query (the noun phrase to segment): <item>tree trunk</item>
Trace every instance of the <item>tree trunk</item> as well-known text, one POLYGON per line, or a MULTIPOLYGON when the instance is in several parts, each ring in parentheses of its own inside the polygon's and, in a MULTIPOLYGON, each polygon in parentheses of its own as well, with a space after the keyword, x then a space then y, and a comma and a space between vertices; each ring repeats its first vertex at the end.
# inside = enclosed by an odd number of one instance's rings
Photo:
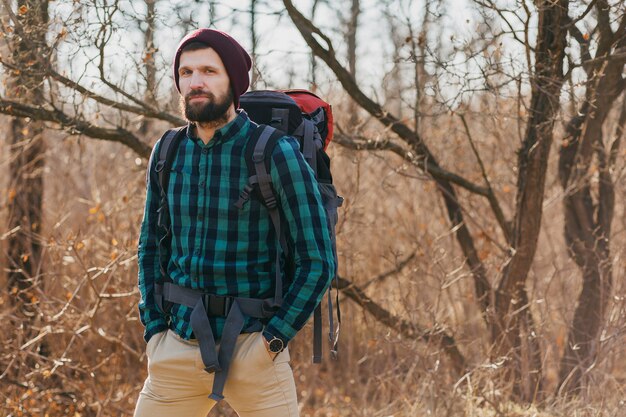
MULTIPOLYGON (((156 19, 156 0, 145 0, 147 11, 145 21, 147 25, 144 34, 144 54, 143 61, 145 65, 145 75, 146 89, 144 92, 144 102, 152 107, 156 107, 156 65, 155 60, 156 48, 154 42, 154 38, 156 19)), ((138 131, 143 135, 148 134, 151 122, 147 118, 143 118, 138 131)))
POLYGON ((551 1, 543 0, 536 2, 539 16, 537 42, 535 50, 535 66, 532 78, 532 92, 530 114, 522 146, 519 152, 516 208, 513 226, 511 258, 505 267, 496 295, 492 332, 493 350, 492 354, 495 358, 506 359, 503 368, 504 379, 513 389, 514 395, 520 400, 527 402, 534 401, 540 391, 542 377, 541 354, 538 337, 535 330, 525 285, 536 250, 541 223, 544 190, 548 159, 553 137, 554 118, 558 112, 560 91, 564 79, 563 70, 563 61, 566 42, 566 27, 568 8, 568 0, 551 1))
POLYGON ((253 64, 251 77, 250 88, 251 90, 255 90, 257 87, 257 83, 259 78, 259 74, 257 58, 258 58, 257 53, 258 40, 256 24, 257 14, 257 8, 258 2, 255 0, 250 0, 250 32, 252 49, 251 52, 253 64))
MULTIPOLYGON (((347 26, 347 32, 346 36, 347 46, 348 68, 350 74, 356 81, 357 65, 357 55, 356 51, 357 47, 357 38, 358 20, 360 12, 360 0, 352 0, 350 12, 350 17, 347 26)), ((348 104, 349 126, 356 126, 358 123, 358 106, 354 101, 350 99, 348 104)))
MULTIPOLYGON (((611 225, 614 209, 614 184, 610 173, 611 163, 610 152, 604 142, 602 128, 613 105, 626 86, 621 74, 626 59, 610 57, 611 49, 626 46, 626 16, 616 34, 612 34, 610 27, 600 31, 600 39, 596 57, 606 54, 608 58, 587 69, 588 79, 586 97, 579 113, 568 124, 568 136, 562 143, 559 162, 559 178, 564 189, 565 235, 569 255, 581 269, 583 284, 560 366, 558 392, 566 395, 578 393, 584 386, 584 374, 596 361, 600 333, 604 323, 612 287, 612 265, 610 251, 611 225), (594 193, 595 176, 596 172, 599 181, 594 193), (594 172, 594 154, 598 169, 594 172)), ((597 13, 605 13, 600 4, 597 13)), ((624 123, 624 117, 620 117, 620 123, 624 123)))
MULTIPOLYGON (((36 313, 43 271, 42 262, 42 244, 40 236, 42 224, 43 171, 45 162, 45 143, 43 135, 43 123, 19 118, 12 118, 7 130, 11 159, 9 167, 8 214, 8 229, 14 231, 7 241, 8 291, 17 296, 11 298, 13 302, 24 315, 32 318, 36 313)), ((14 22, 14 33, 9 40, 14 62, 28 62, 30 71, 14 71, 8 81, 7 95, 27 104, 43 103, 43 61, 48 54, 44 44, 48 19, 47 1, 29 0, 20 0, 17 4, 17 22, 14 22)))

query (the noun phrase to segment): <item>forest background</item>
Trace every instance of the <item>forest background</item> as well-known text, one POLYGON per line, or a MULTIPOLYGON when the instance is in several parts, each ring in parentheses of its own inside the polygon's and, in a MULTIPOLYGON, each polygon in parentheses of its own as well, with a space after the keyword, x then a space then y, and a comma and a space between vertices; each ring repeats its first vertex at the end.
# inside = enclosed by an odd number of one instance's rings
MULTIPOLYGON (((626 198, 624 128, 626 121, 626 5, 623 1, 361 0, 328 1, 0 0, 0 254, 0 414, 4 416, 130 416, 147 369, 138 313, 136 246, 145 193, 145 170, 151 147, 165 129, 182 123, 169 66, 178 40, 191 29, 210 26, 232 33, 253 56, 252 89, 309 88, 333 104, 336 137, 330 148, 335 184, 345 199, 337 229, 342 316, 339 361, 326 358, 321 366, 311 365, 310 326, 290 346, 303 416, 614 416, 626 415, 626 198)), ((234 416, 226 404, 211 415, 234 416)))

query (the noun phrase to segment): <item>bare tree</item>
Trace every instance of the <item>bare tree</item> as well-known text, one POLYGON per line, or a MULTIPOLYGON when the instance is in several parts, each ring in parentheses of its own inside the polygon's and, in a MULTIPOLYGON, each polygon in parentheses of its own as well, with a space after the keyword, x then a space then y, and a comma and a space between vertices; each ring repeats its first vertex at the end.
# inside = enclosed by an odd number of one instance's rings
POLYGON ((537 2, 539 24, 535 51, 535 66, 531 80, 532 94, 526 131, 518 157, 518 173, 516 207, 511 233, 511 246, 512 256, 505 266, 495 297, 494 311, 495 317, 492 329, 492 340, 495 344, 495 355, 503 357, 513 355, 514 366, 510 376, 510 381, 521 381, 516 390, 521 398, 528 401, 534 400, 541 387, 541 350, 532 319, 526 287, 527 278, 536 250, 541 225, 543 198, 549 153, 552 144, 555 119, 560 107, 559 98, 564 77, 563 65, 566 43, 566 23, 568 19, 568 1, 562 0, 557 2, 543 1, 537 2), (526 361, 530 362, 528 371, 524 374, 520 365, 526 361))
POLYGON ((608 1, 596 1, 594 9, 597 15, 597 26, 592 32, 598 36, 595 57, 590 52, 590 36, 582 33, 574 21, 569 22, 569 33, 580 44, 582 65, 587 76, 585 97, 577 113, 567 125, 567 137, 562 141, 559 163, 559 179, 564 190, 565 236, 569 255, 581 270, 583 284, 561 362, 559 392, 574 393, 582 389, 585 373, 596 361, 599 348, 599 336, 605 322, 606 312, 610 302, 613 278, 613 263, 610 252, 611 232, 615 201, 615 180, 612 176, 623 128, 626 111, 623 109, 614 139, 605 139, 603 128, 612 107, 626 87, 626 81, 622 75, 626 59, 626 16, 622 16, 615 33, 611 28, 608 1))
MULTIPOLYGON (((310 73, 311 87, 310 87, 313 92, 316 92, 317 88, 317 84, 316 71, 317 68, 316 57, 314 53, 310 53, 310 73)), ((311 7, 311 15, 313 20, 315 16, 318 6, 321 2, 318 0, 314 0, 311 7)))
MULTIPOLYGON (((52 126, 59 126, 72 134, 80 134, 96 139, 121 143, 133 150, 140 156, 146 159, 150 156, 151 146, 140 139, 141 132, 133 131, 129 118, 139 116, 150 119, 163 121, 173 125, 180 125, 184 123, 181 118, 168 112, 167 105, 163 106, 152 97, 149 101, 144 100, 146 94, 153 96, 157 90, 156 84, 145 91, 127 91, 122 85, 112 78, 109 70, 110 58, 107 54, 114 34, 118 29, 116 21, 119 14, 120 2, 105 2, 98 8, 83 8, 77 5, 75 13, 85 20, 94 19, 90 14, 94 14, 96 20, 90 24, 99 27, 98 31, 81 28, 72 34, 79 38, 77 42, 87 44, 85 50, 97 49, 97 56, 88 58, 96 67, 101 88, 98 92, 83 83, 84 72, 75 79, 55 70, 50 61, 52 54, 67 35, 69 29, 63 29, 55 35, 47 46, 52 53, 41 56, 41 68, 38 75, 56 88, 63 88, 66 94, 55 98, 44 96, 40 101, 28 103, 16 100, 10 97, 0 97, 0 112, 12 116, 47 122, 52 126), (106 119, 96 117, 107 112, 119 112, 106 119)), ((11 63, 0 56, 0 64, 12 71, 16 71, 25 76, 33 76, 37 70, 31 66, 24 65, 25 61, 11 63)), ((146 80, 149 84, 152 77, 151 60, 155 57, 150 55, 146 63, 146 80)), ((144 39, 149 44, 153 35, 148 30, 144 39)), ((137 68, 138 72, 142 74, 142 68, 137 68)))
POLYGON ((442 168, 420 135, 365 94, 347 70, 338 62, 331 40, 297 10, 291 1, 284 0, 285 7, 307 44, 332 70, 348 94, 364 109, 392 131, 403 142, 397 143, 390 139, 382 143, 343 141, 345 145, 358 149, 387 149, 400 155, 432 176, 444 201, 451 225, 474 279, 476 296, 485 319, 491 329, 494 356, 506 358, 505 376, 519 398, 530 401, 535 397, 541 378, 541 366, 538 341, 533 338, 534 332, 525 285, 535 252, 540 229, 544 186, 549 152, 552 141, 555 116, 559 109, 559 96, 562 83, 568 1, 538 2, 537 9, 539 24, 535 53, 535 67, 531 78, 532 94, 529 118, 518 161, 518 193, 515 213, 512 221, 507 221, 483 170, 486 186, 478 185, 442 168), (464 218, 464 211, 454 187, 459 187, 486 198, 510 248, 510 254, 497 287, 492 289, 485 267, 477 254, 473 237, 464 218), (530 336, 530 343, 524 343, 526 335, 530 336), (523 373, 523 366, 530 368, 528 373, 523 373))
MULTIPOLYGON (((144 55, 142 61, 145 65, 145 81, 144 102, 154 107, 156 105, 157 85, 156 80, 157 74, 156 61, 155 63, 157 49, 154 42, 154 36, 156 29, 156 0, 145 0, 146 8, 146 14, 145 18, 146 28, 144 32, 144 55)), ((140 126, 139 130, 142 134, 146 134, 149 130, 149 119, 144 118, 140 126)))
MULTIPOLYGON (((346 27, 347 29, 346 33, 347 47, 348 69, 352 77, 356 80, 357 72, 357 32, 359 25, 359 16, 361 12, 360 0, 352 0, 349 17, 346 27)), ((357 107, 355 102, 351 100, 348 108, 348 112, 350 116, 350 125, 356 126, 358 122, 357 107)))
MULTIPOLYGON (((7 243, 8 290, 17 296, 12 300, 20 303, 22 312, 31 316, 35 315, 43 273, 42 248, 40 237, 43 222, 42 203, 44 184, 45 146, 43 122, 36 120, 26 120, 22 118, 13 117, 7 130, 11 162, 9 168, 9 205, 8 228, 11 233, 7 243)), ((12 30, 8 39, 12 62, 25 62, 29 69, 27 73, 14 68, 8 81, 7 92, 16 102, 32 105, 42 102, 44 93, 44 72, 45 58, 49 53, 46 43, 46 30, 48 19, 48 2, 39 0, 19 0, 16 9, 4 5, 10 16, 12 30)))
POLYGON ((251 48, 252 46, 251 54, 253 62, 251 81, 250 83, 251 89, 256 89, 259 77, 258 58, 257 48, 258 46, 258 31, 256 26, 257 22, 257 14, 258 0, 250 0, 250 28, 251 48))

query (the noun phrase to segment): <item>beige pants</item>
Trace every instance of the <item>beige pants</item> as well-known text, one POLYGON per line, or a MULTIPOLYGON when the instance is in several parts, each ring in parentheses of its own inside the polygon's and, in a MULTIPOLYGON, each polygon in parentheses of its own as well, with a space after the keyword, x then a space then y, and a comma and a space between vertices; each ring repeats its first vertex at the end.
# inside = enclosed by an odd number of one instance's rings
MULTIPOLYGON (((149 341, 146 349, 148 358, 148 376, 138 399, 134 417, 205 417, 216 403, 207 397, 212 392, 213 375, 205 372, 197 342, 184 340, 169 330, 153 336, 149 341)), ((290 357, 287 349, 279 354, 273 362, 265 347, 262 334, 257 332, 239 335, 224 390, 225 401, 242 417, 299 417, 296 389, 292 371, 289 363, 290 357)))

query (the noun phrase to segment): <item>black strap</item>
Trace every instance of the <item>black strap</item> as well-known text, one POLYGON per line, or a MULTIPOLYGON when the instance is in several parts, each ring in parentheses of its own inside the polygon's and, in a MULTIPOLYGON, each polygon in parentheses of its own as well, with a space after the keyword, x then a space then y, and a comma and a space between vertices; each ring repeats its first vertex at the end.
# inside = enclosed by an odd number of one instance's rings
POLYGON ((159 262, 161 275, 159 280, 155 283, 154 296, 157 307, 166 315, 169 311, 169 307, 163 298, 163 291, 162 284, 167 278, 167 267, 169 260, 169 253, 171 241, 171 232, 167 194, 169 182, 170 171, 180 142, 185 132, 186 126, 173 129, 167 130, 161 138, 158 158, 155 168, 158 179, 159 197, 158 218, 157 222, 158 226, 164 229, 164 233, 159 242, 158 248, 159 254, 159 262))
POLYGON ((158 175, 159 185, 161 193, 167 195, 167 190, 169 183, 169 176, 175 155, 179 144, 183 136, 187 125, 173 129, 167 130, 162 137, 160 141, 159 157, 155 169, 158 175))
POLYGON ((321 363, 322 355, 322 314, 321 303, 316 306, 313 316, 314 321, 313 330, 313 354, 312 363, 321 363))
MULTIPOLYGON (((260 125, 257 131, 261 131, 255 137, 254 149, 252 159, 254 166, 253 174, 256 179, 262 199, 269 212, 270 218, 274 227, 275 234, 280 243, 282 249, 286 256, 289 252, 284 233, 282 232, 281 219, 277 204, 277 200, 272 187, 271 177, 269 171, 269 161, 271 158, 271 153, 276 145, 277 141, 283 136, 283 133, 269 126, 260 125)), ((282 304, 282 273, 280 263, 280 252, 277 249, 275 263, 275 295, 274 300, 276 308, 282 304)))

